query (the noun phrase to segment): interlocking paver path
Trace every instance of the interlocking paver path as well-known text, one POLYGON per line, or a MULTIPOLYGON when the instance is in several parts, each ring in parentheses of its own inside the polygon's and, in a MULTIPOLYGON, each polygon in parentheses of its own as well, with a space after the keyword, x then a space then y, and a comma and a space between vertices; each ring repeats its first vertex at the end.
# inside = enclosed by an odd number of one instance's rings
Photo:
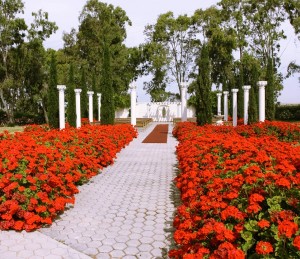
POLYGON ((91 179, 89 183, 79 187, 80 193, 76 195, 76 201, 74 206, 66 211, 48 228, 44 228, 32 233, 10 231, 0 232, 0 259, 29 258, 55 259, 60 258, 98 258, 102 259, 109 258, 162 258, 169 247, 169 233, 164 230, 170 228, 174 207, 171 198, 171 185, 175 175, 176 157, 175 152, 176 140, 171 136, 172 128, 170 124, 167 144, 145 144, 141 143, 150 132, 156 124, 152 123, 147 129, 139 130, 139 137, 132 142, 118 154, 114 165, 104 169, 102 173, 91 179))

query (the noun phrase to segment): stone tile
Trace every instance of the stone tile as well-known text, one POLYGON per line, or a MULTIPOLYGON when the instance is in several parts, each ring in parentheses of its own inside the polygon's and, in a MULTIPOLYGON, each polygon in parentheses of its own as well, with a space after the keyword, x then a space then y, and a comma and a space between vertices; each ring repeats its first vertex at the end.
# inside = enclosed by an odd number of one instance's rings
POLYGON ((110 255, 111 256, 114 258, 123 258, 125 254, 124 251, 120 250, 115 250, 111 252, 110 255))
POLYGON ((149 244, 143 244, 138 247, 139 251, 144 252, 151 252, 149 251, 153 250, 153 246, 152 246, 149 244))
POLYGON ((140 243, 143 242, 138 239, 132 239, 128 241, 127 240, 126 245, 134 247, 137 247, 142 244, 140 243))
POLYGON ((113 247, 109 245, 104 245, 100 247, 97 249, 101 252, 99 253, 108 253, 112 251, 113 251, 113 247))
POLYGON ((124 249, 125 254, 128 255, 136 255, 140 252, 139 251, 136 247, 126 247, 128 248, 124 249))

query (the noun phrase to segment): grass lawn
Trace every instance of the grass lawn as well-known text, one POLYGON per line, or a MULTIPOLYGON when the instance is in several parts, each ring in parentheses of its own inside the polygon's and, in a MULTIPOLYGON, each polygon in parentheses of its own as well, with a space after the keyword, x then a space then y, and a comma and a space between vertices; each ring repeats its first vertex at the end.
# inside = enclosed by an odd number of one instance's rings
POLYGON ((3 133, 6 129, 9 133, 22 132, 24 130, 24 126, 15 126, 13 127, 0 127, 0 133, 3 133))

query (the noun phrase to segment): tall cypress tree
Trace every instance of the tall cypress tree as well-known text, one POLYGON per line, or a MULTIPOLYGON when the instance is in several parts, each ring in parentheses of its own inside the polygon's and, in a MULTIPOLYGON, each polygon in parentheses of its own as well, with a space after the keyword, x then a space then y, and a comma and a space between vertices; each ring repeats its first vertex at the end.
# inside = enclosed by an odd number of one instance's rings
POLYGON ((94 117, 95 115, 97 119, 99 117, 97 117, 98 115, 98 108, 97 95, 98 91, 99 93, 97 85, 96 77, 95 73, 93 73, 92 78, 92 91, 94 92, 93 99, 93 111, 94 117))
POLYGON ((81 90, 82 88, 81 97, 81 117, 84 118, 88 118, 88 106, 87 85, 85 71, 85 70, 82 66, 81 73, 81 90))
POLYGON ((50 71, 49 76, 50 74, 49 80, 47 96, 47 111, 49 122, 49 126, 53 128, 59 128, 59 105, 57 83, 58 82, 57 77, 57 66, 55 53, 53 52, 51 56, 50 71))
POLYGON ((112 82, 111 74, 110 53, 109 47, 106 42, 105 44, 104 42, 103 55, 103 68, 101 76, 102 101, 101 110, 101 124, 114 124, 115 113, 114 100, 114 92, 112 82))
POLYGON ((67 120, 70 125, 70 126, 75 127, 76 125, 76 113, 75 94, 74 90, 75 88, 74 69, 74 68, 73 64, 70 65, 69 74, 68 86, 67 99, 68 103, 67 110, 67 120))
POLYGON ((268 83, 266 87, 266 120, 270 120, 271 121, 275 119, 275 100, 274 81, 274 72, 273 59, 269 57, 268 59, 267 70, 266 79, 268 83))
POLYGON ((239 90, 237 94, 237 112, 238 118, 243 118, 244 114, 244 104, 243 106, 244 101, 244 97, 243 88, 242 88, 244 85, 244 75, 243 66, 241 62, 239 65, 238 86, 237 88, 239 89, 239 90))
POLYGON ((258 89, 257 83, 259 79, 259 68, 258 68, 256 63, 252 63, 251 67, 250 76, 251 81, 250 82, 251 88, 249 92, 249 101, 248 120, 249 124, 252 124, 258 122, 258 92, 257 87, 258 89))
POLYGON ((205 43, 202 47, 200 54, 200 58, 198 60, 198 68, 199 70, 196 82, 196 112, 197 124, 199 125, 212 124, 212 115, 211 92, 211 87, 210 68, 209 51, 208 47, 205 43))

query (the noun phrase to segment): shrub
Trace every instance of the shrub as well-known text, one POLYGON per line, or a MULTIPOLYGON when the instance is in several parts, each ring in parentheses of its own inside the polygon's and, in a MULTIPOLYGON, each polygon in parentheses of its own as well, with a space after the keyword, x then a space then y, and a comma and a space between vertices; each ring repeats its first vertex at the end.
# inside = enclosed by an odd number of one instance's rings
POLYGON ((300 121, 300 105, 280 105, 276 107, 275 119, 276 118, 277 120, 286 121, 300 121))

